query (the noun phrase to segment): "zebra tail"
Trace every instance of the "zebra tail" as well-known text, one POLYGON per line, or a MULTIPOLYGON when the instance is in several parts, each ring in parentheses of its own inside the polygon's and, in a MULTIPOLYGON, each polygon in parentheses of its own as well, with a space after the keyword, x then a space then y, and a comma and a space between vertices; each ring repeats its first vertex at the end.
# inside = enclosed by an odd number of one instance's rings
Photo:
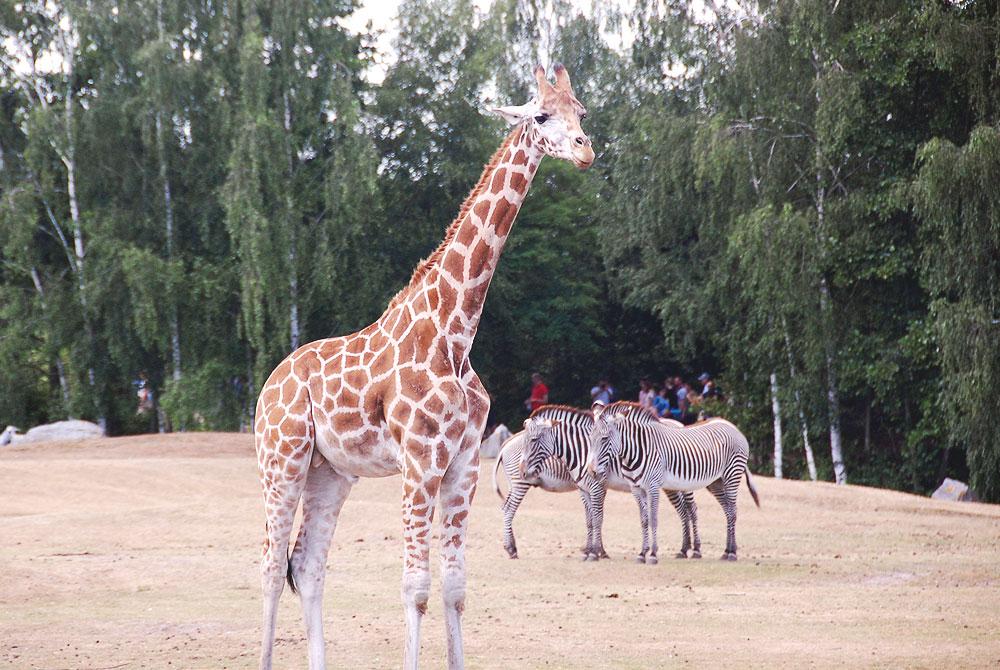
POLYGON ((502 463, 503 457, 503 451, 501 451, 497 456, 496 462, 493 473, 493 481, 494 489, 501 501, 505 503, 507 499, 502 494, 500 488, 497 473, 502 463))
POLYGON ((757 507, 759 508, 761 507, 759 499, 758 493, 754 485, 751 473, 748 466, 745 469, 745 475, 747 484, 752 497, 757 507))

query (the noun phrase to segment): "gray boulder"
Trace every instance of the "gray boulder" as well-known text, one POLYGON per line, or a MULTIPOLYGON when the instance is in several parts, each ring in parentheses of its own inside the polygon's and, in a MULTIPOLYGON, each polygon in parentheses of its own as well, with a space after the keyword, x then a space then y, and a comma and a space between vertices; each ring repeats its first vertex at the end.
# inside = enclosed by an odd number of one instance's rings
POLYGON ((967 484, 957 480, 945 478, 943 482, 931 496, 933 499, 969 502, 977 500, 974 493, 967 484))

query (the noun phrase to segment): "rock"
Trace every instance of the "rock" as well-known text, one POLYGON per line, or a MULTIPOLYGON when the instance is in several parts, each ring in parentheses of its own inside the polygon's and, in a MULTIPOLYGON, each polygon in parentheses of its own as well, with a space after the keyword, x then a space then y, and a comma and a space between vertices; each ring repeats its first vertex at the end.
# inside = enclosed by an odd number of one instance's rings
POLYGON ((483 440, 480 447, 480 455, 484 458, 496 458, 502 446, 506 440, 510 438, 512 434, 504 424, 499 424, 490 435, 483 440))
POLYGON ((934 499, 969 502, 977 500, 976 496, 969 486, 961 481, 945 478, 943 482, 931 496, 934 499))
POLYGON ((68 420, 37 426, 31 429, 25 435, 18 435, 16 427, 10 426, 0 435, 0 445, 34 443, 52 441, 71 441, 98 438, 104 436, 104 432, 98 425, 91 422, 80 420, 68 420))
POLYGON ((12 444, 16 442, 20 442, 24 437, 18 433, 19 429, 9 424, 0 436, 0 446, 12 444))

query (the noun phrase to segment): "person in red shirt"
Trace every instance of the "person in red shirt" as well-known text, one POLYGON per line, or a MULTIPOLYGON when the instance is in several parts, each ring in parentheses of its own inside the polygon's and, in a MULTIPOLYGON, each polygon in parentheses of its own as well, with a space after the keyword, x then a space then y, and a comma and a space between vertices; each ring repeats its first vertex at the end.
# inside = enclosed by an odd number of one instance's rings
POLYGON ((525 407, 532 412, 542 405, 548 403, 548 395, 549 391, 548 387, 544 384, 542 376, 537 371, 531 375, 532 383, 531 394, 529 398, 525 400, 525 407))

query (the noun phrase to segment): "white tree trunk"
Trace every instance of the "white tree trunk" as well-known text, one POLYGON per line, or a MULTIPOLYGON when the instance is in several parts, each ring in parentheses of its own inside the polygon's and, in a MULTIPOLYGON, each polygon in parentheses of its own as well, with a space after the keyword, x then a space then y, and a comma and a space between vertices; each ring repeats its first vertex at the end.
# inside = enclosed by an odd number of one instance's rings
POLYGON ((791 343, 786 320, 782 317, 783 332, 789 367, 789 377, 792 387, 798 415, 809 476, 812 481, 817 481, 818 478, 813 451, 810 443, 808 425, 804 411, 799 390, 796 384, 796 369, 792 352, 791 343))
MULTIPOLYGON (((836 483, 842 485, 847 483, 847 475, 842 450, 839 397, 836 369, 837 359, 833 329, 833 307, 828 283, 825 274, 820 279, 820 305, 822 332, 827 378, 827 405, 832 459, 836 483)), ((817 214, 817 233, 819 240, 821 256, 825 261, 826 250, 825 209, 824 160, 818 136, 815 141, 815 170, 816 188, 815 203, 817 214)), ((815 94, 818 113, 821 103, 821 85, 822 65, 818 54, 814 49, 813 56, 815 72, 815 94)))
MULTIPOLYGON (((57 371, 63 403, 63 408, 66 414, 67 419, 75 419, 72 413, 70 391, 64 365, 58 353, 56 353, 55 360, 55 364, 57 371)), ((33 283, 40 300, 42 312, 48 316, 49 310, 44 287, 36 267, 32 266, 30 272, 33 283)))
MULTIPOLYGON (((297 223, 294 218, 294 204, 290 187, 286 192, 286 220, 289 237, 289 259, 290 331, 290 343, 292 351, 298 349, 300 342, 300 330, 298 301, 299 297, 297 274, 297 223)), ((284 107, 283 122, 285 133, 286 149, 288 168, 288 179, 291 180, 294 175, 294 157, 292 149, 291 132, 292 118, 289 95, 286 90, 283 94, 283 103, 284 107)))
MULTIPOLYGON (((842 485, 847 483, 847 474, 843 456, 841 434, 839 396, 836 369, 835 351, 831 335, 828 331, 824 337, 825 357, 827 372, 827 404, 829 419, 831 454, 836 483, 842 485)), ((822 278, 820 284, 821 310, 824 315, 824 323, 832 323, 832 307, 830 303, 829 288, 825 278, 822 278)))
MULTIPOLYGON (((77 193, 76 176, 73 93, 74 55, 67 39, 64 37, 62 55, 67 69, 66 82, 64 116, 66 143, 62 158, 67 171, 67 191, 74 234, 74 247, 79 300, 81 307, 85 331, 90 347, 90 352, 93 352, 95 339, 88 306, 85 269, 85 247, 77 193)), ((96 376, 93 364, 88 362, 87 371, 88 381, 99 426, 106 431, 106 419, 101 411, 97 396, 96 376)))
POLYGON ((783 476, 782 467, 783 448, 782 439, 782 426, 781 419, 780 402, 778 394, 778 385, 776 372, 770 373, 770 388, 774 425, 774 477, 780 480, 783 476))
MULTIPOLYGON (((174 217, 169 176, 169 168, 164 135, 162 102, 162 90, 159 90, 161 99, 156 101, 155 126, 159 170, 163 192, 167 261, 172 263, 174 256, 174 217)), ((175 382, 179 382, 182 376, 181 369, 181 353, 177 304, 173 299, 170 308, 169 323, 172 365, 172 377, 175 382)), ((157 5, 157 17, 158 39, 164 40, 163 9, 161 0, 157 5)))

